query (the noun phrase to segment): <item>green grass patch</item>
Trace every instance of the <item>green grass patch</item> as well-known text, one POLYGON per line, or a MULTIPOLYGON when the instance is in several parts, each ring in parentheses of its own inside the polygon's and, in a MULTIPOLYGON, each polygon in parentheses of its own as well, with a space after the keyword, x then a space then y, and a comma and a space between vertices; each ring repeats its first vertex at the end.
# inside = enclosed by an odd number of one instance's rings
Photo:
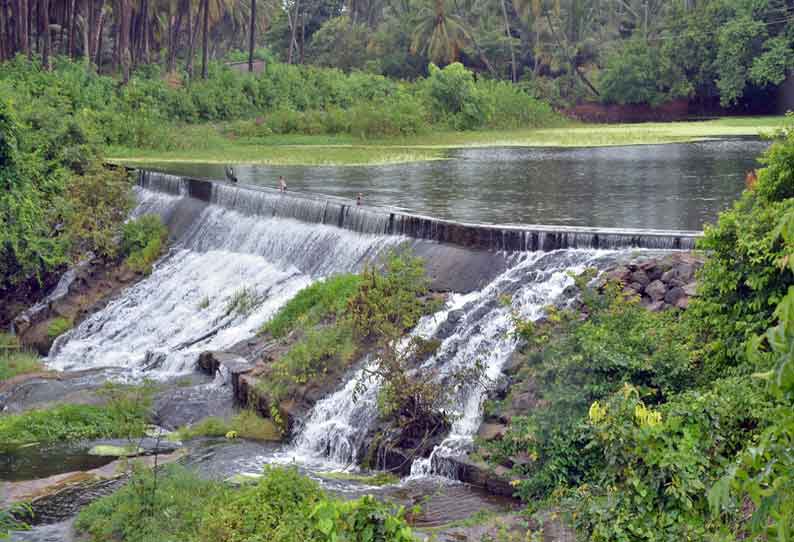
POLYGON ((322 378, 348 367, 355 358, 358 346, 354 343, 352 324, 349 320, 345 319, 328 326, 308 329, 300 340, 293 345, 290 350, 269 366, 267 374, 257 382, 257 390, 268 398, 270 403, 274 404, 289 396, 296 387, 305 385, 315 378, 322 378))
POLYGON ((36 372, 43 370, 39 357, 35 353, 28 351, 21 347, 17 339, 14 335, 4 333, 0 333, 0 382, 7 380, 17 375, 36 372))
POLYGON ((233 434, 237 437, 255 440, 272 441, 281 441, 281 434, 279 430, 271 420, 260 417, 255 412, 244 410, 228 421, 218 417, 209 417, 194 425, 182 428, 172 434, 172 438, 179 440, 188 440, 199 437, 223 437, 233 434))
POLYGON ((36 442, 45 443, 63 441, 72 441, 105 438, 124 438, 129 436, 127 420, 121 418, 132 417, 144 420, 145 410, 141 408, 128 408, 123 412, 103 406, 66 404, 43 410, 35 410, 13 415, 0 416, 0 442, 7 444, 20 444, 36 442))
POLYGON ((334 275, 325 280, 317 282, 302 290, 294 297, 267 323, 262 328, 262 333, 269 333, 277 338, 285 336, 297 327, 304 328, 313 326, 321 322, 329 316, 341 314, 346 308, 349 300, 356 292, 362 279, 358 276, 351 274, 334 275))
POLYGON ((320 477, 331 480, 351 481, 372 486, 384 486, 398 483, 400 479, 399 477, 389 473, 383 472, 369 473, 371 474, 341 472, 324 472, 319 474, 320 477))
POLYGON ((47 328, 47 334, 50 339, 54 339, 70 330, 75 325, 72 319, 64 317, 59 317, 50 321, 47 328))

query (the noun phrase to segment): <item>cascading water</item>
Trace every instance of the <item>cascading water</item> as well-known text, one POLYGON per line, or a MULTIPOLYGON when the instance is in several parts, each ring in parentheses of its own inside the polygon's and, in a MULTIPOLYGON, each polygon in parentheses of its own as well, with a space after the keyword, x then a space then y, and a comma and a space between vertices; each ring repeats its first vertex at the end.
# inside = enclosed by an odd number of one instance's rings
MULTIPOLYGON (((548 305, 559 302, 565 290, 574 281, 568 272, 578 272, 609 257, 611 252, 574 250, 524 255, 517 263, 481 291, 462 296, 453 296, 443 311, 423 320, 414 332, 426 338, 434 337, 442 341, 438 351, 420 370, 437 370, 442 378, 464 367, 471 367, 478 361, 484 365, 486 378, 497 379, 505 362, 517 346, 512 334, 514 312, 524 319, 538 320, 548 305), (509 296, 512 300, 509 306, 504 305, 503 296, 509 296)), ((365 395, 354 400, 355 381, 362 376, 359 370, 342 388, 316 405, 296 439, 294 447, 281 458, 300 463, 345 468, 355 464, 357 452, 365 435, 377 416, 377 385, 369 386, 365 395)), ((455 420, 450 434, 433 452, 429 458, 415 460, 412 466, 412 478, 435 474, 456 478, 452 464, 444 458, 459 456, 468 451, 481 420, 483 395, 481 388, 463 390, 453 409, 455 420)))
MULTIPOLYGON (((517 342, 513 335, 513 315, 534 321, 540 318, 549 305, 561 302, 565 290, 573 281, 572 275, 589 266, 598 266, 600 261, 609 258, 610 253, 603 251, 557 251, 549 253, 534 253, 505 273, 483 290, 477 301, 467 307, 452 335, 445 339, 436 355, 425 364, 448 375, 461 368, 471 367, 478 361, 484 366, 485 376, 492 381, 498 378, 502 368, 515 349, 517 342), (506 295, 511 299, 509 304, 500 302, 506 295)), ((434 475, 456 478, 454 463, 446 460, 469 452, 482 418, 483 389, 472 387, 462 391, 452 410, 455 419, 450 434, 427 458, 415 460, 410 473, 414 477, 434 475)))
POLYGON ((229 206, 193 205, 176 184, 160 192, 138 189, 139 204, 133 215, 155 213, 180 226, 170 254, 157 263, 151 274, 58 340, 48 360, 49 367, 62 370, 112 366, 128 368, 131 377, 146 372, 147 377, 160 378, 191 371, 200 351, 228 347, 251 336, 290 298, 313 280, 333 273, 354 271, 385 248, 401 241, 397 236, 363 235, 330 226, 305 224, 294 220, 259 216, 239 211, 229 206))
MULTIPOLYGON (((363 369, 358 369, 339 390, 319 402, 315 405, 302 429, 296 437, 293 447, 284 453, 282 459, 303 464, 319 464, 326 468, 347 468, 356 465, 359 459, 357 455, 364 438, 377 417, 377 396, 380 383, 368 377, 363 369), (356 394, 356 385, 365 378, 366 387, 362 393, 356 394)), ((449 312, 460 308, 473 297, 469 295, 452 295, 442 310, 421 319, 411 335, 428 339, 434 335, 438 329, 447 319, 449 312)))

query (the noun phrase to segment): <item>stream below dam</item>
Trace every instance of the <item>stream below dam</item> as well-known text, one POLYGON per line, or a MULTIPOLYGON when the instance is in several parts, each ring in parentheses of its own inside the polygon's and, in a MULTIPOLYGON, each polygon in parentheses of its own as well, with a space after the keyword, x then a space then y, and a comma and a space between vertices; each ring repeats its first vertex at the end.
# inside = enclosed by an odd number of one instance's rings
MULTIPOLYGON (((219 379, 195 377, 198 355, 206 350, 222 351, 250 337, 302 288, 337 273, 358 271, 391 248, 411 244, 452 285, 445 306, 421 320, 412 333, 441 344, 422 367, 444 377, 479 362, 495 381, 518 345, 512 332, 514 315, 537 321, 549 306, 571 303, 572 274, 593 267, 601 270, 637 252, 630 248, 564 248, 542 251, 499 251, 447 246, 429 238, 420 239, 387 231, 376 215, 340 215, 339 221, 354 220, 344 228, 317 219, 317 205, 290 200, 295 209, 279 215, 272 211, 270 194, 207 182, 208 196, 197 200, 178 175, 142 175, 133 216, 157 213, 169 227, 172 247, 148 275, 56 340, 46 362, 49 368, 80 376, 71 383, 43 382, 27 391, 22 401, 99 385, 106 379, 135 382, 145 378, 161 382, 167 392, 200 410, 231 410, 229 384, 219 379), (244 315, 225 310, 240 287, 248 287, 255 302, 244 315), (180 379, 194 377, 186 386, 180 379)), ((736 197, 764 142, 731 140, 682 145, 583 150, 477 149, 455 151, 456 160, 404 166, 369 168, 288 168, 236 167, 242 183, 264 183, 275 175, 287 174, 290 188, 347 197, 364 190, 369 201, 448 218, 474 221, 698 230, 736 197), (541 170, 532 165, 538 161, 549 164, 541 170)), ((516 503, 459 481, 455 459, 469 452, 482 419, 483 389, 463 389, 450 407, 455 416, 451 431, 427 458, 414 458, 406 478, 380 488, 326 474, 358 471, 360 443, 377 417, 377 382, 354 400, 355 369, 335 391, 318 401, 298 427, 291 442, 282 444, 202 439, 186 443, 182 462, 206 477, 221 480, 239 474, 260 472, 266 464, 294 465, 334 493, 352 498, 368 493, 406 505, 424 503, 417 525, 420 529, 467 518, 477 511, 509 511, 516 503)), ((56 446, 49 449, 17 450, 0 475, 0 481, 56 474, 76 467, 93 468, 101 463, 87 457, 84 449, 56 446)), ((13 536, 18 541, 69 540, 71 525, 67 517, 13 536)), ((173 173, 217 177, 216 167, 168 165, 173 173)), ((359 372, 368 361, 362 358, 357 365, 359 372)))

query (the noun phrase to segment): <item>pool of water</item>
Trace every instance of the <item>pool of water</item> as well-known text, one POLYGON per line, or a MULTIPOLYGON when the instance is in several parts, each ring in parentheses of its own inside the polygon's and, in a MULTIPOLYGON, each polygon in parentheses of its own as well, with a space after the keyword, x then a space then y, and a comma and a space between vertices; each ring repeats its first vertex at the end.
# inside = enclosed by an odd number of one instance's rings
MULTIPOLYGON (((452 150, 447 160, 383 166, 234 166, 240 183, 276 187, 279 174, 286 178, 288 189, 351 198, 362 192, 365 204, 391 206, 441 218, 470 222, 505 224, 539 224, 630 228, 699 230, 736 199, 743 189, 745 173, 758 165, 756 160, 769 143, 755 139, 723 139, 695 143, 592 148, 493 148, 452 150)), ((196 163, 155 164, 151 168, 180 175, 224 179, 224 165, 196 163)))

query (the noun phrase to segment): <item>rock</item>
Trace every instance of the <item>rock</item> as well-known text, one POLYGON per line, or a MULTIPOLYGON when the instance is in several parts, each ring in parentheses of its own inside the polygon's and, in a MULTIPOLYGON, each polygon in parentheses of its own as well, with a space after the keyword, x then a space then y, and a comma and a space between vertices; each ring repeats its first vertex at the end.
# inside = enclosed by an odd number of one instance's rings
POLYGON ((124 457, 129 457, 143 455, 144 449, 133 446, 95 445, 88 452, 89 455, 101 456, 124 457))
POLYGON ((613 282, 618 282, 622 284, 628 283, 631 276, 631 271, 628 267, 624 266, 620 266, 606 273, 606 277, 608 281, 613 282))
POLYGON ((537 400, 535 396, 532 392, 525 391, 519 393, 512 398, 512 408, 519 414, 524 414, 533 409, 537 405, 537 400))
POLYGON ((453 466, 459 480, 472 485, 486 489, 493 494, 508 497, 512 497, 515 491, 510 484, 510 471, 503 467, 499 466, 491 468, 487 465, 474 461, 466 457, 451 457, 445 459, 454 465, 453 466))
POLYGON ((487 395, 489 400, 502 400, 507 397, 511 383, 510 379, 504 374, 500 374, 489 387, 487 395))
POLYGON ((506 362, 502 369, 505 374, 513 376, 518 373, 523 366, 526 361, 526 356, 515 350, 510 356, 506 362))
POLYGON ((501 440, 508 428, 505 425, 492 423, 483 423, 480 427, 477 436, 482 439, 487 441, 494 440, 501 440))
POLYGON ((236 486, 240 486, 251 485, 257 483, 264 475, 260 473, 252 473, 244 472, 236 474, 225 479, 224 482, 236 486))
POLYGON ((665 309, 666 305, 664 301, 657 301, 652 303, 647 306, 647 310, 651 312, 659 312, 665 309))
POLYGON ((666 271, 661 275, 660 280, 665 283, 669 283, 674 277, 675 279, 675 270, 673 269, 669 269, 671 270, 666 271))
POLYGON ((645 289, 645 294, 654 302, 656 302, 664 299, 665 295, 667 292, 667 288, 664 283, 660 280, 655 280, 647 285, 645 289))
POLYGON ((629 296, 637 295, 641 295, 644 289, 640 283, 635 282, 628 285, 623 289, 622 294, 629 296))
MULTIPOLYGON (((632 288, 634 284, 640 284, 642 289, 643 288, 648 285, 651 281, 645 271, 640 269, 631 274, 632 288)), ((641 291, 640 289, 636 291, 641 291)))
POLYGON ((691 297, 695 297, 698 295, 697 292, 697 282, 691 282, 683 286, 684 293, 688 296, 691 297))
POLYGON ((664 300, 667 304, 674 305, 683 297, 686 295, 682 287, 674 287, 667 292, 665 296, 664 300))
POLYGON ((676 301, 675 306, 680 309, 684 310, 688 308, 690 302, 690 298, 685 296, 683 297, 682 297, 676 301))
POLYGON ((638 269, 639 269, 647 273, 651 270, 658 267, 658 261, 655 259, 648 259, 638 264, 638 269))
POLYGON ((695 272, 695 267, 692 263, 684 262, 675 267, 675 272, 676 278, 680 280, 685 283, 690 282, 694 278, 695 272))

